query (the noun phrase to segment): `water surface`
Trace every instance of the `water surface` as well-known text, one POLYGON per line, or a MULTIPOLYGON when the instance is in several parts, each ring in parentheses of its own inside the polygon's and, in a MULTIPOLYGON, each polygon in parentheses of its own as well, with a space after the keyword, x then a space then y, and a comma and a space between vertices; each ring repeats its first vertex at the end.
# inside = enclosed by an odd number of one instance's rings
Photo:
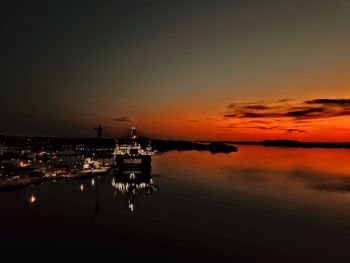
POLYGON ((135 194, 122 193, 112 186, 121 186, 128 178, 113 173, 92 179, 52 182, 38 186, 32 186, 17 191, 0 193, 1 255, 5 258, 45 261, 83 262, 102 260, 125 260, 134 261, 147 260, 172 262, 185 261, 220 261, 321 262, 348 262, 350 257, 348 246, 350 242, 350 150, 336 149, 317 149, 273 148, 258 146, 239 146, 239 152, 228 154, 212 154, 208 152, 170 152, 154 157, 151 174, 143 174, 141 182, 146 189, 135 189, 135 194))

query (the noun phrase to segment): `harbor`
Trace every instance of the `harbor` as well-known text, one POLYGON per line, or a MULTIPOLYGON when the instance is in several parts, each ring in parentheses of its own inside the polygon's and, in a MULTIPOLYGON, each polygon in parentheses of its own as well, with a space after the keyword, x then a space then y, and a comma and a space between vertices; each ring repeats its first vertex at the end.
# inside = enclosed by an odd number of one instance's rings
POLYGON ((187 151, 191 150, 204 151, 209 151, 213 154, 218 153, 228 153, 237 151, 237 147, 220 143, 201 143, 181 141, 164 141, 156 140, 155 143, 157 149, 153 149, 152 141, 148 138, 139 136, 136 125, 131 126, 129 137, 118 139, 102 139, 102 128, 100 124, 96 130, 98 135, 97 139, 75 139, 53 138, 24 138, 2 137, 0 143, 0 191, 4 191, 23 187, 34 184, 40 184, 49 181, 67 179, 82 179, 102 175, 107 173, 112 169, 119 171, 134 169, 139 170, 149 174, 151 170, 152 159, 155 155, 169 151, 187 151))
POLYGON ((62 145, 54 144, 55 148, 50 144, 46 144, 46 150, 41 150, 35 151, 35 146, 29 147, 29 142, 25 147, 17 142, 17 146, 8 147, 4 147, 4 141, 3 137, 1 142, 0 181, 0 191, 15 189, 34 184, 40 184, 49 181, 67 179, 65 180, 76 179, 81 179, 98 176, 108 173, 116 165, 115 152, 118 150, 116 145, 113 150, 112 145, 106 146, 106 140, 101 139, 102 128, 99 125, 98 134, 98 140, 88 143, 82 144, 78 139, 78 144, 64 144, 62 150, 62 145))

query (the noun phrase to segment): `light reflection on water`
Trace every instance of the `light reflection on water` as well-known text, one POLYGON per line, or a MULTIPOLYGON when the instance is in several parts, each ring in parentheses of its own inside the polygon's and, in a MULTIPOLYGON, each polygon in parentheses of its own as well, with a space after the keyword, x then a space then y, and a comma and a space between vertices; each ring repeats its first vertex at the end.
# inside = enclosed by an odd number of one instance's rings
POLYGON ((213 154, 206 152, 169 152, 154 158, 151 173, 135 174, 130 173, 120 174, 112 172, 107 175, 83 180, 63 181, 25 188, 14 192, 0 193, 1 224, 7 226, 0 231, 5 251, 12 252, 19 248, 34 257, 33 250, 40 244, 42 255, 51 255, 57 248, 61 249, 63 259, 68 257, 73 261, 98 259, 114 256, 117 252, 120 258, 129 259, 134 250, 141 252, 133 255, 133 259, 141 259, 152 250, 152 258, 156 260, 212 260, 287 261, 346 262, 349 256, 347 246, 350 240, 350 151, 339 149, 315 149, 269 148, 257 146, 239 146, 240 152, 229 154, 213 154), (89 256, 82 252, 89 248, 89 256), (15 242, 17 247, 11 246, 15 242))

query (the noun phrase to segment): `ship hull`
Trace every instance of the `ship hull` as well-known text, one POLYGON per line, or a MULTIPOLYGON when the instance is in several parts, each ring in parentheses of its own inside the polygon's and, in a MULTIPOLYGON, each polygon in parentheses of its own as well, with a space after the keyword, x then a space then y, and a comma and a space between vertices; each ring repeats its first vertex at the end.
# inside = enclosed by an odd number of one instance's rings
POLYGON ((151 166, 152 156, 146 155, 135 156, 121 155, 116 155, 115 158, 115 164, 117 168, 146 168, 151 166))

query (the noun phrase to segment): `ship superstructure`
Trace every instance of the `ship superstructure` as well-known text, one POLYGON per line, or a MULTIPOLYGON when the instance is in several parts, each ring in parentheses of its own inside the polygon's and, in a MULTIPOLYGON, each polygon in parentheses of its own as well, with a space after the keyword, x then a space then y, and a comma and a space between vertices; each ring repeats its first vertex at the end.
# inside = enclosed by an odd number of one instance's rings
POLYGON ((136 127, 136 125, 132 125, 131 130, 130 136, 128 139, 117 141, 114 152, 116 168, 120 168, 133 166, 143 168, 149 168, 151 165, 152 157, 155 152, 151 146, 151 142, 148 140, 138 138, 136 127))

